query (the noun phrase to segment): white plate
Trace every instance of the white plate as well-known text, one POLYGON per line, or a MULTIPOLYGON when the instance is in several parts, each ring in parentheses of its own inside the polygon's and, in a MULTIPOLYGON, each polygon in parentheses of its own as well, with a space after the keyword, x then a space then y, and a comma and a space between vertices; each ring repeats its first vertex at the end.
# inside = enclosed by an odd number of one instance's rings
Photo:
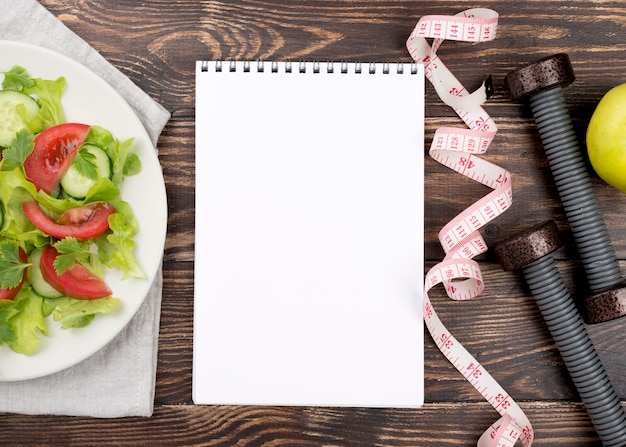
POLYGON ((142 162, 142 169, 139 175, 127 178, 121 188, 123 198, 131 205, 139 224, 139 231, 136 237, 135 254, 147 280, 133 279, 121 281, 121 275, 113 271, 107 273, 106 280, 115 295, 121 299, 121 307, 114 313, 96 316, 90 325, 82 329, 61 330, 58 323, 48 318, 49 337, 41 336, 42 342, 37 352, 31 356, 16 354, 8 346, 0 346, 0 381, 13 381, 41 377, 68 368, 89 357, 108 343, 127 325, 142 303, 147 294, 160 265, 164 246, 167 222, 167 203, 163 175, 155 150, 145 129, 136 114, 121 96, 104 80, 84 66, 65 56, 41 47, 10 41, 0 41, 0 71, 5 71, 16 65, 23 66, 34 77, 53 79, 63 76, 67 81, 67 87, 62 101, 66 120, 101 126, 110 130, 119 140, 135 137, 134 148, 142 162))

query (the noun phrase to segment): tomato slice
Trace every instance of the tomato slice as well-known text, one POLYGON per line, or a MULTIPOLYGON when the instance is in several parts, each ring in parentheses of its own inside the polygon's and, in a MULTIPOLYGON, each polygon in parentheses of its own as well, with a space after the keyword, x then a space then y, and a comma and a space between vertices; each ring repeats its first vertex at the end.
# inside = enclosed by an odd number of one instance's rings
POLYGON ((77 263, 72 268, 65 271, 59 276, 54 268, 54 261, 59 253, 53 246, 48 245, 43 250, 40 262, 41 271, 44 278, 51 286, 60 292, 69 297, 77 299, 95 299, 110 296, 112 295, 112 291, 106 283, 83 266, 77 263))
POLYGON ((35 137, 33 150, 23 163, 26 176, 37 188, 51 194, 59 183, 60 179, 69 167, 70 162, 75 156, 80 145, 84 142, 90 129, 89 125, 77 123, 65 123, 48 128, 35 137))
MULTIPOLYGON (((13 288, 0 288, 0 300, 10 300, 14 298, 17 294, 23 285, 27 275, 27 269, 24 269, 22 279, 19 285, 13 288)), ((18 252, 20 259, 24 262, 28 262, 28 257, 24 250, 20 246, 18 252)))
POLYGON ((22 208, 26 217, 38 228, 47 234, 61 240, 66 237, 74 237, 78 239, 85 240, 91 239, 102 234, 109 229, 108 216, 116 212, 115 206, 107 202, 96 202, 67 210, 62 214, 56 222, 44 212, 37 202, 33 201, 26 201, 22 203, 22 208))

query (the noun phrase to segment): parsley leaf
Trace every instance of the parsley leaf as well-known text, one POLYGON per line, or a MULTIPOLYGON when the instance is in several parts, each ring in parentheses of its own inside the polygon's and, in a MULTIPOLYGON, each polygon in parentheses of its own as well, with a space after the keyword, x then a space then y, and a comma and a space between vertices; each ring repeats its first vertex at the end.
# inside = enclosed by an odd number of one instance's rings
POLYGON ((0 287, 5 288, 13 288, 18 286, 22 280, 24 271, 30 264, 22 261, 19 256, 19 249, 17 243, 10 241, 7 241, 0 243, 0 287))
POLYGON ((84 147, 79 149, 71 163, 74 168, 83 176, 92 180, 97 180, 98 176, 97 167, 95 162, 96 160, 96 156, 84 147))
POLYGON ((3 170, 11 170, 24 163, 24 161, 32 152, 34 145, 34 136, 28 129, 22 129, 17 133, 15 138, 12 141, 10 146, 2 151, 3 166, 3 170))
POLYGON ((54 244, 55 249, 60 253, 54 260, 54 267, 56 272, 60 275, 67 270, 71 269, 75 264, 75 262, 80 262, 84 263, 88 262, 91 253, 90 252, 89 247, 81 243, 78 239, 72 237, 68 237, 59 241, 54 244))
POLYGON ((10 319, 14 316, 16 312, 11 304, 4 307, 0 307, 0 346, 6 343, 11 343, 16 340, 16 336, 12 326, 10 324, 10 319))
POLYGON ((8 71, 4 72, 4 79, 2 83, 3 89, 12 90, 21 92, 26 88, 33 87, 34 83, 29 74, 23 67, 18 66, 14 66, 8 71))

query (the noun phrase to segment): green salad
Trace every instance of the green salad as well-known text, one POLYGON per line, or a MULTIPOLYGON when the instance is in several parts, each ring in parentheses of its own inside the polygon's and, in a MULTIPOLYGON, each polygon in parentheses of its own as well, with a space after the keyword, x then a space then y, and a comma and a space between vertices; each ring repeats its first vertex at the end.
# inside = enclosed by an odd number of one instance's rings
POLYGON ((115 311, 121 303, 104 280, 106 269, 120 269, 123 279, 145 277, 133 253, 138 225, 130 206, 121 196, 120 187, 125 177, 137 174, 141 168, 139 157, 131 150, 133 139, 120 141, 108 130, 93 124, 65 122, 62 99, 67 84, 64 77, 53 80, 32 77, 24 67, 15 66, 1 73, 0 111, 0 346, 6 345, 15 352, 30 355, 37 351, 42 336, 48 336, 48 324, 60 324, 63 329, 81 328, 89 324, 97 315, 115 311))

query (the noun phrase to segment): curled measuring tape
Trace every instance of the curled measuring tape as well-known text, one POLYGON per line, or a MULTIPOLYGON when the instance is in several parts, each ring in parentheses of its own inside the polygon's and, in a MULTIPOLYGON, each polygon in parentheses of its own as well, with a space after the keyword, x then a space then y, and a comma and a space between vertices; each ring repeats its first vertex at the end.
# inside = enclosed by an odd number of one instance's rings
POLYGON ((470 94, 436 55, 437 50, 445 39, 476 42, 489 41, 495 39, 498 16, 495 11, 480 8, 466 10, 454 16, 429 15, 421 18, 407 41, 407 49, 416 63, 423 63, 426 78, 431 82, 442 101, 453 108, 468 128, 464 129, 445 127, 436 130, 429 152, 432 158, 451 169, 491 188, 491 192, 470 206, 442 228, 438 236, 446 254, 443 260, 428 271, 425 279, 423 308, 425 324, 437 346, 446 357, 502 416, 479 438, 478 447, 513 447, 519 438, 525 447, 531 446, 534 435, 531 424, 521 408, 467 350, 451 335, 437 315, 428 295, 429 290, 439 284, 443 285, 448 296, 456 301, 470 299, 480 294, 484 288, 480 266, 472 259, 488 249, 479 229, 508 209, 513 201, 509 171, 478 157, 487 150, 497 131, 495 123, 481 106, 486 101, 491 89, 489 80, 470 94), (429 38, 433 39, 432 44, 427 43, 429 38))

